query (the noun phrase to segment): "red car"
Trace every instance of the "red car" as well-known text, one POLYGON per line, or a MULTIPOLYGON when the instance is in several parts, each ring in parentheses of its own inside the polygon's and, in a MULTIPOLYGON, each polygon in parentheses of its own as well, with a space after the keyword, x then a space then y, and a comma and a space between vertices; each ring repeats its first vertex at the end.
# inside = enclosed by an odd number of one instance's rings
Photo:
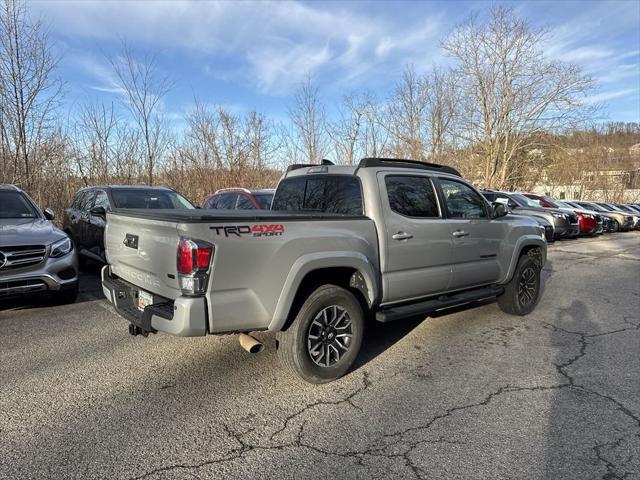
POLYGON ((209 194, 204 200, 202 204, 202 209, 216 209, 249 210, 254 209, 261 210, 270 210, 271 204, 275 190, 271 189, 250 190, 243 188, 227 188, 218 190, 214 194, 209 194))
POLYGON ((560 201, 556 200, 551 197, 544 195, 525 193, 524 195, 539 202, 544 208, 553 208, 571 211, 578 216, 580 235, 593 235, 603 233, 603 228, 602 217, 594 212, 590 212, 585 210, 580 210, 573 207, 560 201))

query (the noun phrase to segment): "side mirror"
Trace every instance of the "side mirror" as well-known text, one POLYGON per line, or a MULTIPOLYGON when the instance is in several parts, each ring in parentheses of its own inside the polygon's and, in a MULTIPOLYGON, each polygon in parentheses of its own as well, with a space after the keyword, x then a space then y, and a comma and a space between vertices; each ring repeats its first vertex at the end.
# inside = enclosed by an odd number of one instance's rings
POLYGON ((50 208, 46 208, 43 212, 44 215, 47 220, 52 220, 55 218, 55 214, 53 210, 50 208))
POLYGON ((499 218, 505 216, 509 213, 508 210, 507 206, 503 203, 499 202, 494 202, 492 203, 492 207, 493 213, 492 218, 499 218))
POLYGON ((103 219, 106 219, 106 211, 104 207, 102 206, 95 206, 97 207, 93 207, 90 211, 90 214, 93 216, 99 217, 103 219))

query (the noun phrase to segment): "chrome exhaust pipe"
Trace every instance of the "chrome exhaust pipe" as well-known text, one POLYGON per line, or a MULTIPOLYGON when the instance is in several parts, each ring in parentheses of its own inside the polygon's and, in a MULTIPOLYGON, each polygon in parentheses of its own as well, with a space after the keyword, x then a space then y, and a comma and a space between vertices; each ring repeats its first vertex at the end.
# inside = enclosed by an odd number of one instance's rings
POLYGON ((263 348, 263 344, 259 341, 253 337, 242 332, 239 336, 239 343, 243 349, 250 353, 259 353, 263 348))

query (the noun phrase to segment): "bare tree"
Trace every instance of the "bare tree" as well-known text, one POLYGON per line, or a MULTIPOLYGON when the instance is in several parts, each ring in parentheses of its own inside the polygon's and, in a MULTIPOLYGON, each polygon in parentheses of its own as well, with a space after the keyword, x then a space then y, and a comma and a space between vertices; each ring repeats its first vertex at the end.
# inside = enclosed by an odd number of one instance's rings
POLYGON ((381 155, 385 150, 389 134, 387 128, 382 125, 383 113, 383 108, 370 92, 358 93, 351 93, 344 96, 338 110, 338 117, 336 121, 327 124, 327 130, 335 152, 338 163, 355 164, 361 157, 381 155))
POLYGON ((280 150, 281 144, 274 133, 273 124, 262 114, 252 111, 245 117, 245 126, 247 141, 247 150, 249 165, 254 169, 261 170, 266 168, 272 164, 274 155, 280 150))
POLYGON ((145 162, 147 181, 152 186, 155 166, 159 160, 166 146, 167 136, 166 125, 162 113, 162 101, 173 85, 167 77, 159 76, 155 57, 151 56, 145 56, 142 62, 137 61, 128 45, 123 43, 121 55, 109 59, 124 98, 124 104, 131 114, 140 131, 145 148, 145 162))
POLYGON ((389 129, 384 125, 385 115, 385 107, 372 94, 366 93, 363 98, 362 102, 364 109, 364 126, 360 140, 362 155, 365 156, 375 157, 387 154, 389 139, 389 129))
POLYGON ((28 187, 32 184, 33 176, 38 174, 37 161, 37 148, 53 130, 51 123, 53 111, 57 105, 62 92, 62 82, 53 75, 59 59, 52 54, 49 38, 41 22, 31 22, 27 15, 25 4, 19 0, 3 0, 0 6, 0 152, 2 158, 2 176, 4 180, 23 184, 28 187))
POLYGON ((319 95, 318 88, 312 84, 311 76, 307 76, 294 95, 293 103, 289 109, 289 114, 290 120, 295 130, 295 148, 301 152, 306 161, 313 162, 320 160, 325 153, 326 145, 326 121, 325 110, 319 95))
POLYGON ((84 152, 76 157, 82 175, 103 182, 110 178, 110 165, 114 161, 112 153, 115 147, 114 143, 119 140, 116 136, 119 122, 115 112, 113 102, 108 106, 96 103, 82 105, 80 112, 75 139, 82 144, 77 146, 84 152))
POLYGON ((401 79, 397 84, 388 105, 388 112, 387 127, 394 141, 393 152, 395 156, 421 160, 425 160, 427 156, 426 147, 428 143, 427 138, 427 124, 426 120, 428 105, 428 93, 429 85, 425 78, 417 74, 412 66, 406 66, 401 79))
POLYGON ((186 115, 187 126, 182 141, 173 151, 164 174, 169 184, 177 186, 193 198, 200 199, 206 194, 218 188, 234 186, 260 187, 273 186, 278 175, 276 171, 269 169, 274 155, 280 146, 271 123, 263 116, 254 111, 244 115, 236 115, 224 108, 210 106, 196 99, 194 109, 186 115))
POLYGON ((543 48, 548 34, 547 30, 533 28, 523 19, 518 17, 511 8, 498 7, 489 11, 489 19, 483 23, 474 16, 454 30, 442 45, 455 62, 454 71, 460 87, 459 95, 462 100, 462 110, 457 130, 467 145, 473 145, 480 158, 478 173, 485 187, 507 187, 515 181, 513 174, 518 170, 515 166, 520 153, 540 138, 537 134, 578 125, 591 116, 590 108, 582 101, 595 84, 591 78, 583 73, 578 66, 551 60, 545 57, 543 48))
POLYGON ((455 118, 458 112, 459 104, 455 79, 455 75, 449 70, 434 67, 428 79, 428 87, 426 92, 427 98, 427 120, 430 137, 430 156, 435 162, 444 155, 447 145, 451 143, 450 139, 455 118))
POLYGON ((353 94, 343 96, 342 103, 339 109, 339 116, 338 120, 328 126, 328 133, 333 143, 337 161, 341 163, 352 165, 355 161, 358 154, 358 145, 361 138, 365 116, 365 111, 366 105, 363 98, 353 94))

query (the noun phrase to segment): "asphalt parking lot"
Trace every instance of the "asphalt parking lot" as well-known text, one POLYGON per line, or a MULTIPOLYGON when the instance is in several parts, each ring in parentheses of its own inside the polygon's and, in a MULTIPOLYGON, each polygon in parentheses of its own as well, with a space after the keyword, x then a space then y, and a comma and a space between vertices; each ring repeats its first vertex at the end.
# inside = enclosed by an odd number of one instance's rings
POLYGON ((490 304, 424 320, 410 320, 371 327, 355 369, 342 380, 323 386, 309 386, 286 373, 277 363, 272 334, 258 334, 268 348, 252 356, 241 349, 235 336, 184 339, 167 336, 129 337, 125 323, 101 297, 97 276, 87 273, 79 302, 70 306, 11 304, 0 311, 0 478, 157 479, 188 478, 413 478, 624 479, 640 478, 640 232, 615 234, 552 244, 544 273, 545 292, 537 310, 526 318, 509 317, 490 304))

